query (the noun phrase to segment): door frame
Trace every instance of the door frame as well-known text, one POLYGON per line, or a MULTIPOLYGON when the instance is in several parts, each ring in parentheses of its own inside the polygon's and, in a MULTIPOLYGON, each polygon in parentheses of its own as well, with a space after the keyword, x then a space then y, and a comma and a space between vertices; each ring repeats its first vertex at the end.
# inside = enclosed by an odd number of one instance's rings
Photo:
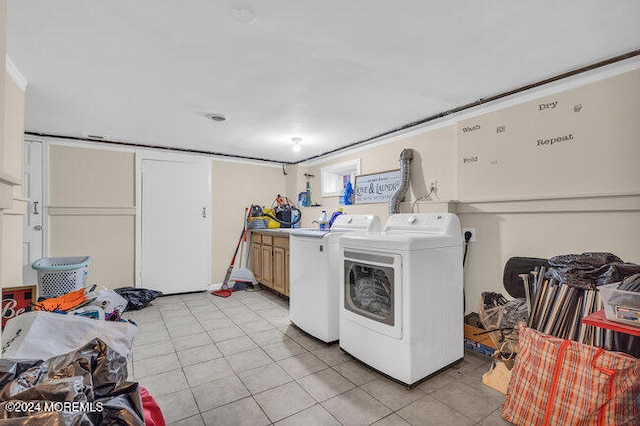
POLYGON ((142 164, 143 160, 149 160, 170 161, 199 163, 207 166, 207 174, 208 178, 207 191, 207 201, 206 206, 209 220, 206 222, 207 244, 207 282, 211 285, 212 273, 212 219, 211 215, 212 209, 212 187, 211 158, 198 155, 160 152, 142 149, 135 149, 135 203, 136 207, 135 224, 135 275, 134 280, 136 289, 141 286, 142 262, 142 164))
MULTIPOLYGON (((48 210, 49 204, 49 154, 50 142, 45 138, 29 135, 25 135, 24 139, 25 145, 24 149, 26 150, 27 143, 40 143, 42 146, 42 198, 40 208, 40 213, 42 216, 42 257, 48 257, 50 252, 49 247, 49 231, 50 227, 48 210)), ((31 200, 29 198, 27 208, 29 210, 31 200)), ((26 165, 26 158, 23 160, 26 165)))

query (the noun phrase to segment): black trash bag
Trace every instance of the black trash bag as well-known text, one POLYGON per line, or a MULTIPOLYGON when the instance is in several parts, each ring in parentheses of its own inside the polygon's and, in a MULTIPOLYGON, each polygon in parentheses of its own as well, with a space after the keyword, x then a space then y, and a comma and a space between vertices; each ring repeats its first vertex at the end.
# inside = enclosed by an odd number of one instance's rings
POLYGON ((138 310, 145 308, 151 302, 158 297, 164 296, 162 292, 148 289, 129 287, 123 287, 113 290, 128 301, 128 304, 125 311, 138 310))
POLYGON ((38 425, 87 425, 110 424, 145 425, 141 399, 137 383, 127 382, 127 359, 110 348, 100 339, 94 339, 78 350, 43 361, 39 360, 28 361, 4 359, 0 360, 0 376, 1 380, 0 399, 0 424, 38 425), (23 412, 7 408, 21 401, 30 403, 33 411, 23 412))
MULTIPOLYGON (((90 426, 95 425, 84 412, 49 411, 34 412, 29 413, 28 417, 20 417, 2 418, 1 423, 4 426, 8 425, 13 426, 90 426)), ((13 404, 14 400, 0 403, 0 411, 7 411, 7 404, 13 404)), ((37 404, 37 402, 32 403, 37 404)))
POLYGON ((143 407, 140 395, 138 383, 128 382, 119 387, 111 395, 96 400, 96 402, 101 402, 103 409, 101 412, 93 413, 91 418, 95 425, 112 424, 136 425, 141 420, 144 425, 143 411, 143 407))
POLYGON ((545 278, 554 279, 569 286, 589 290, 595 289, 598 286, 621 281, 626 277, 640 272, 640 265, 624 262, 618 257, 610 253, 596 253, 589 252, 578 255, 574 254, 557 256, 549 259, 550 268, 546 271, 545 278))
POLYGON ((34 361, 30 360, 14 360, 10 359, 0 358, 0 389, 2 389, 8 382, 12 381, 21 374, 29 369, 34 366, 34 361))

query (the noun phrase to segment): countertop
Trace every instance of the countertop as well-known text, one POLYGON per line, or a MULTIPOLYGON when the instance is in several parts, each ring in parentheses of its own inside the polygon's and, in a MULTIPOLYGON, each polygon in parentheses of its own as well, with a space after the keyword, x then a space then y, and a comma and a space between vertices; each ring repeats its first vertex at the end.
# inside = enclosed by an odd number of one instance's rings
POLYGON ((251 229, 252 232, 258 232, 263 233, 269 235, 283 236, 287 236, 293 231, 301 228, 269 228, 265 229, 251 229))
POLYGON ((293 235, 303 237, 322 238, 326 235, 332 231, 328 230, 321 230, 317 228, 272 228, 270 229, 257 229, 251 230, 269 235, 278 236, 288 237, 293 234, 293 235))

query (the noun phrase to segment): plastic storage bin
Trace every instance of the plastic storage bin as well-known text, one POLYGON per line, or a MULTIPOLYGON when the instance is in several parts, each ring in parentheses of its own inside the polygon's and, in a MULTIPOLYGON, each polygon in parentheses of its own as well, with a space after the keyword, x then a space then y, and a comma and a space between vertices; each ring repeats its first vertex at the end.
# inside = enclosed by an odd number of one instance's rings
POLYGON ((606 285, 599 286, 598 289, 600 291, 605 310, 605 318, 608 320, 640 327, 640 292, 634 292, 618 290, 618 286, 622 283, 619 282, 606 285))
POLYGON ((69 292, 85 287, 87 283, 88 267, 92 260, 92 256, 81 256, 77 257, 42 258, 36 261, 32 264, 32 268, 37 270, 38 280, 38 296, 47 298, 60 296, 69 292))

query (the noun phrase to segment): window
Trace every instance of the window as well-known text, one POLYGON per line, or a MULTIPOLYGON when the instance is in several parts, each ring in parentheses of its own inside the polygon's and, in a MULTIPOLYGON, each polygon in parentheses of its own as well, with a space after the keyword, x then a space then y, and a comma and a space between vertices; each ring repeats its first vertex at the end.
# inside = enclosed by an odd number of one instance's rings
POLYGON ((335 164, 321 168, 322 190, 322 197, 339 196, 346 183, 350 181, 353 186, 356 175, 360 174, 360 159, 357 159, 335 164))

